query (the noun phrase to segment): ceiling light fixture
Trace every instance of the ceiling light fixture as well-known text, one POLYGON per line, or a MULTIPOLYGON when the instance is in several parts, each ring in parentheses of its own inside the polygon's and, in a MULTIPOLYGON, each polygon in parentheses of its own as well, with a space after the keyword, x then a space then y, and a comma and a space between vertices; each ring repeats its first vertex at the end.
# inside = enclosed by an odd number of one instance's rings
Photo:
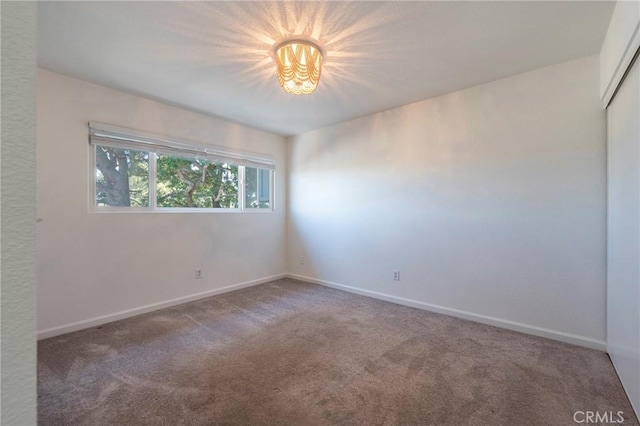
POLYGON ((286 92, 296 94, 309 94, 316 90, 318 84, 320 79, 323 56, 319 47, 315 44, 308 41, 298 40, 289 40, 278 45, 275 50, 275 57, 277 65, 276 71, 279 83, 286 92))

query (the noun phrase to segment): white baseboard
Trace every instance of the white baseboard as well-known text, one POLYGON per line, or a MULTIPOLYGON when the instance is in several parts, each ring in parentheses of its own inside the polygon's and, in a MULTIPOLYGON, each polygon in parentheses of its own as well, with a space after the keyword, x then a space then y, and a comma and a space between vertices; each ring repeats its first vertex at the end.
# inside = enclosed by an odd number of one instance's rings
POLYGON ((300 275, 288 273, 286 276, 290 278, 317 284, 357 294, 382 300, 398 304, 456 317, 523 333, 551 339, 563 342, 606 352, 606 342, 604 341, 567 333, 520 323, 446 307, 436 305, 377 292, 344 285, 300 275))
POLYGON ((271 276, 236 284, 231 285, 199 293, 181 297, 166 301, 143 306, 111 314, 101 316, 61 326, 54 327, 39 331, 37 334, 38 341, 44 339, 97 326, 130 317, 189 302, 211 296, 261 284, 283 278, 288 274, 279 274, 271 276))
POLYGON ((538 327, 455 309, 358 288, 335 283, 310 277, 290 273, 275 275, 219 288, 166 301, 152 304, 119 312, 42 330, 37 333, 38 340, 44 339, 101 325, 126 318, 189 302, 211 296, 261 284, 286 277, 317 284, 394 303, 461 318, 524 333, 547 338, 594 349, 606 351, 606 342, 572 334, 538 327))

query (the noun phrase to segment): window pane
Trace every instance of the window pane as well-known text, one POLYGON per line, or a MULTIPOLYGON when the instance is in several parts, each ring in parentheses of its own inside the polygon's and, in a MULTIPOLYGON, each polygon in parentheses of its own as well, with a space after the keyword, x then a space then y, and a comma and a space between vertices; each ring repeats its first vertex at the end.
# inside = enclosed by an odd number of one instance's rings
POLYGON ((245 167, 245 208, 270 208, 270 174, 271 174, 270 170, 249 167, 245 167))
POLYGON ((149 207, 149 153, 147 152, 101 146, 95 146, 96 156, 96 205, 103 206, 149 207))
POLYGON ((157 207, 190 208, 238 208, 238 166, 228 164, 214 163, 204 160, 189 158, 183 158, 166 155, 157 155, 157 207))

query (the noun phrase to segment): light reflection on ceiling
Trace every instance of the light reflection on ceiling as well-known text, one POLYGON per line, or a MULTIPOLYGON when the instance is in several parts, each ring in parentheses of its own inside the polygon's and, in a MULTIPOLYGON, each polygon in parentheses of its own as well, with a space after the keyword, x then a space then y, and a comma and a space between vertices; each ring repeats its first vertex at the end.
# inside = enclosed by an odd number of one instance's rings
POLYGON ((611 2, 257 2, 230 1, 226 2, 42 2, 38 3, 39 35, 39 65, 46 69, 283 135, 292 135, 549 65, 599 52, 613 6, 611 2), (272 48, 281 40, 294 35, 316 39, 325 52, 321 80, 317 90, 309 96, 295 96, 285 93, 278 84, 272 48))

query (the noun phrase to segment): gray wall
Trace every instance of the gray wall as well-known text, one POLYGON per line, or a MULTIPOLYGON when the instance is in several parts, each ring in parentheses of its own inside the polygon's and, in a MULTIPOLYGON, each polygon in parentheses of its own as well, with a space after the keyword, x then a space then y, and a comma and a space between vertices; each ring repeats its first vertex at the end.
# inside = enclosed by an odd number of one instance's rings
POLYGON ((1 107, 2 113, 0 159, 0 232, 1 238, 0 277, 0 331, 2 340, 0 354, 0 389, 1 399, 0 423, 4 425, 28 425, 36 423, 36 387, 35 368, 36 362, 35 309, 35 187, 36 119, 35 115, 36 29, 36 2, 2 2, 0 6, 2 67, 1 72, 1 107))

